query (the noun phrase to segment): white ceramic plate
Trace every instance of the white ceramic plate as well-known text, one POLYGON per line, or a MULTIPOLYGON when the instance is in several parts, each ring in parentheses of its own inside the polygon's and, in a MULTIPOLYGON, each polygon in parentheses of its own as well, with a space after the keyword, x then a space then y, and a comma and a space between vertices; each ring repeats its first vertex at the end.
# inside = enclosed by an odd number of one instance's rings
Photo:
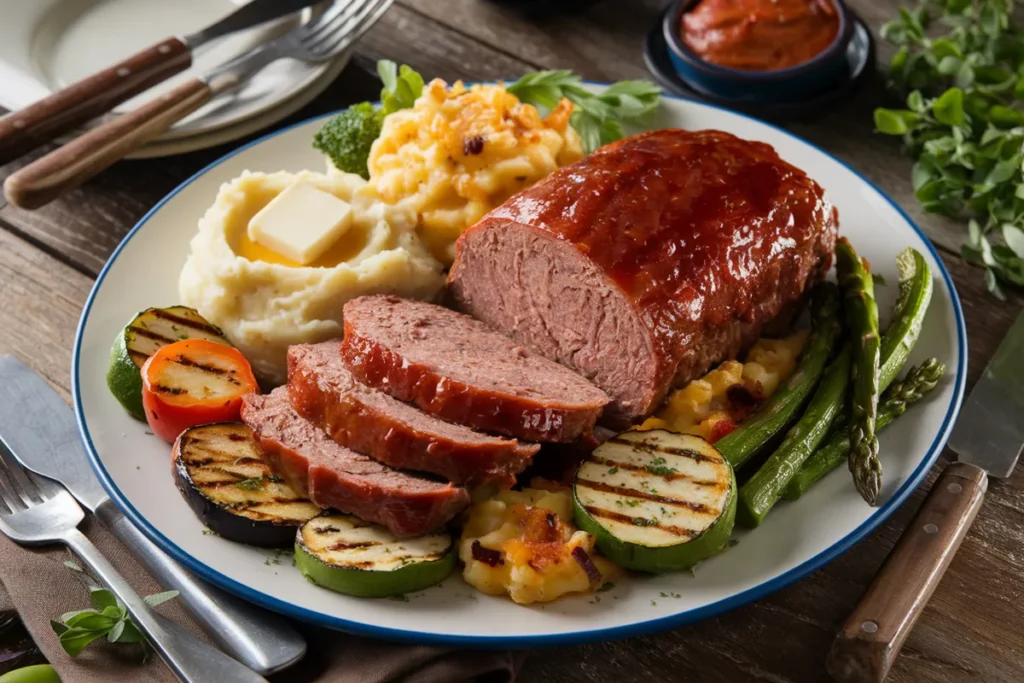
MULTIPOLYGON (((0 0, 0 102, 2 107, 15 111, 170 35, 184 35, 212 23, 244 4, 244 0, 104 0, 0 0)), ((297 111, 326 88, 348 62, 347 54, 320 65, 288 59, 272 63, 239 89, 224 94, 176 124, 163 135, 130 156, 138 158, 177 154, 217 145, 255 132, 297 111)), ((201 48, 194 56, 192 68, 119 105, 114 112, 130 111, 160 94, 297 25, 300 18, 286 18, 267 25, 230 35, 201 48)))
MULTIPOLYGON (((626 579, 596 601, 593 596, 570 598, 543 606, 525 607, 475 592, 457 576, 404 602, 351 598, 320 589, 306 582, 287 557, 278 563, 273 554, 206 534, 175 488, 169 472, 169 448, 126 415, 107 391, 104 377, 113 338, 136 310, 177 303, 176 284, 197 220, 212 201, 219 185, 247 169, 262 171, 320 169, 324 162, 308 143, 323 119, 304 122, 249 144, 199 172, 162 201, 127 235, 100 275, 84 310, 75 346, 72 372, 75 407, 90 461, 111 496, 147 535, 198 575, 260 605, 317 624, 370 635, 421 642, 481 646, 532 646, 616 638, 661 630, 711 616, 759 598, 808 574, 842 553, 881 523, 921 481, 946 441, 962 400, 966 369, 966 335, 959 302, 949 276, 930 243, 891 200, 845 164, 784 131, 734 113, 685 100, 665 98, 659 127, 716 128, 772 144, 783 158, 804 169, 826 188, 840 212, 842 230, 890 283, 896 282, 895 256, 909 244, 923 253, 934 271, 935 295, 911 363, 935 355, 950 367, 940 387, 881 435, 881 452, 886 480, 880 509, 871 509, 860 500, 845 471, 836 471, 796 503, 781 502, 758 531, 738 534, 737 546, 697 567, 695 572, 626 579)), ((891 283, 877 290, 885 324, 897 290, 891 283)))

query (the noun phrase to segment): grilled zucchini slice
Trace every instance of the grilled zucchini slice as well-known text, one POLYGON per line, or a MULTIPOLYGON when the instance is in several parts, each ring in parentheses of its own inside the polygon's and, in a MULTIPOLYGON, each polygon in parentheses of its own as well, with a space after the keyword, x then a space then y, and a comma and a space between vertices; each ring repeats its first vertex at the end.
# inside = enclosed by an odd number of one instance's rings
POLYGON ((261 451, 249 427, 240 423, 219 423, 190 428, 184 431, 175 442, 173 450, 173 474, 176 485, 196 515, 213 531, 230 540, 247 544, 268 547, 287 547, 293 543, 297 529, 322 511, 275 475, 261 458, 261 451))
POLYGON ((435 534, 409 539, 399 539, 386 528, 343 513, 328 511, 306 523, 295 538, 295 558, 298 568, 310 582, 337 592, 360 597, 383 597, 397 595, 427 588, 444 580, 456 567, 456 556, 453 539, 445 534, 435 534))
POLYGON ((208 322, 195 310, 184 306, 175 306, 167 308, 150 308, 136 315, 118 335, 113 344, 107 376, 108 387, 112 394, 131 416, 141 421, 147 421, 142 402, 142 384, 140 369, 147 359, 161 347, 176 341, 199 338, 224 344, 231 345, 220 329, 208 322))
POLYGON ((720 551, 726 544, 732 532, 736 509, 736 483, 732 467, 713 446, 699 437, 660 430, 625 432, 614 437, 597 448, 579 468, 573 485, 574 515, 577 526, 595 536, 597 547, 607 558, 629 569, 655 573, 686 569, 720 551))

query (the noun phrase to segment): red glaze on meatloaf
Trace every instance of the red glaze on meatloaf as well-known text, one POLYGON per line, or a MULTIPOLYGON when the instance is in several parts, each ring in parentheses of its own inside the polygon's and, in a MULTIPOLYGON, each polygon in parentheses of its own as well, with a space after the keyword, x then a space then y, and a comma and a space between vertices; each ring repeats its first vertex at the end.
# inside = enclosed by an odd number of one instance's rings
POLYGON ((637 421, 655 409, 669 389, 701 376, 715 363, 734 357, 758 337, 762 327, 802 296, 830 268, 839 218, 820 187, 799 169, 781 160, 771 146, 718 131, 658 130, 620 140, 557 172, 513 197, 467 230, 457 242, 457 255, 449 275, 450 290, 461 309, 527 347, 584 375, 613 398, 605 414, 612 425, 637 421))
POLYGON ((330 341, 314 345, 290 346, 288 353, 288 375, 292 405, 303 416, 322 427, 336 442, 393 467, 436 473, 454 482, 475 486, 490 482, 511 485, 516 475, 528 466, 540 445, 520 443, 515 440, 481 433, 464 426, 446 422, 377 390, 359 383, 347 370, 340 356, 341 341, 330 341))
POLYGON ((361 382, 385 392, 398 399, 412 402, 433 415, 478 429, 500 433, 531 441, 569 442, 590 432, 608 399, 605 393, 572 371, 530 352, 473 318, 441 306, 377 294, 351 300, 344 306, 344 337, 340 353, 348 369, 361 382))
POLYGON ((302 417, 292 408, 287 387, 279 387, 267 395, 248 395, 243 399, 242 419, 253 431, 271 468, 290 485, 320 507, 337 509, 385 526, 398 536, 412 537, 435 531, 468 505, 470 497, 464 488, 393 469, 332 441, 321 429, 302 417))

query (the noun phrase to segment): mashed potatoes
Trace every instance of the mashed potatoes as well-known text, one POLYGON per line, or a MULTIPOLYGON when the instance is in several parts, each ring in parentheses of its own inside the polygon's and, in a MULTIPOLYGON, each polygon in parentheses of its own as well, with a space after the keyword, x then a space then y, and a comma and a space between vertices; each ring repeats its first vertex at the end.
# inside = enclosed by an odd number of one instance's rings
POLYGON ((507 490, 473 506, 459 542, 459 554, 465 566, 463 577, 468 583, 486 594, 507 595, 517 603, 549 602, 565 594, 590 591, 620 576, 621 569, 595 552, 595 537, 572 526, 571 491, 566 487, 547 486, 535 479, 533 488, 516 491, 507 490), (575 554, 589 559, 602 577, 593 582, 575 554))
POLYGON ((745 362, 726 361, 700 379, 693 381, 671 394, 660 411, 653 417, 645 421, 638 429, 663 429, 700 436, 713 443, 729 432, 762 402, 771 396, 793 372, 808 337, 808 330, 801 330, 783 339, 760 339, 748 353, 745 362))
POLYGON ((360 176, 335 172, 328 175, 308 172, 246 173, 222 186, 215 201, 202 218, 179 282, 180 303, 195 308, 208 320, 221 327, 230 340, 245 354, 259 376, 276 383, 286 380, 286 353, 288 345, 317 342, 342 336, 342 306, 349 298, 372 293, 390 293, 412 298, 431 299, 445 286, 441 264, 429 255, 415 234, 416 213, 372 200, 360 176), (300 179, 351 203, 354 221, 345 236, 310 266, 302 267, 249 240, 247 230, 249 220, 285 188, 300 179))
POLYGON ((410 208, 418 217, 420 236, 438 259, 449 265, 454 257, 454 243, 464 230, 513 194, 543 178, 560 166, 577 161, 584 155, 580 138, 568 123, 573 105, 565 99, 543 120, 534 106, 522 103, 500 85, 475 85, 469 88, 459 81, 449 87, 437 78, 428 84, 413 108, 397 111, 385 117, 382 133, 373 145, 368 162, 371 188, 382 201, 410 208))

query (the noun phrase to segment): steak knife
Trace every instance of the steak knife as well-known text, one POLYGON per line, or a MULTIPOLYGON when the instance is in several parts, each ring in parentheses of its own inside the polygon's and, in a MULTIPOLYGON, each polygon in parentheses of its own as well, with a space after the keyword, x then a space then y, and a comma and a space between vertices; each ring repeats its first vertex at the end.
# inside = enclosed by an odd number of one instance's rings
POLYGON ((264 676, 285 668, 304 657, 307 645, 301 635, 282 619, 249 603, 233 597, 195 578, 142 534, 120 511, 107 495, 86 460, 73 414, 68 405, 40 376, 11 356, 0 356, 0 441, 26 468, 60 482, 112 532, 162 586, 180 591, 179 598, 196 620, 223 649, 264 676))
POLYGON ((1012 326, 963 406, 949 443, 959 459, 946 467, 857 607, 845 623, 831 649, 827 662, 828 672, 840 683, 876 683, 883 680, 974 520, 983 501, 989 477, 1006 478, 1012 473, 1024 443, 1024 325, 1024 312, 1012 326))
POLYGON ((197 32, 181 37, 169 37, 107 68, 70 85, 24 108, 0 119, 0 166, 112 109, 119 104, 190 67, 194 50, 226 35, 257 26, 299 11, 323 0, 251 0, 228 16, 197 32))

